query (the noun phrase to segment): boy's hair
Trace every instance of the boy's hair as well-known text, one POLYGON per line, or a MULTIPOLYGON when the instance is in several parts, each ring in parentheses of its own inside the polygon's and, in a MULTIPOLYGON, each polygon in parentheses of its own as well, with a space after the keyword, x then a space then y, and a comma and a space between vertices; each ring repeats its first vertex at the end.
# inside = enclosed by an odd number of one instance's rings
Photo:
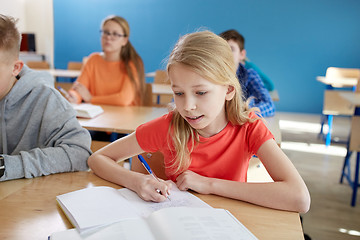
POLYGON ((13 17, 7 16, 0 14, 0 50, 5 51, 9 54, 8 57, 14 57, 18 58, 20 49, 21 37, 21 36, 16 26, 17 21, 13 17))
POLYGON ((245 38, 240 33, 233 29, 229 30, 228 30, 221 33, 218 35, 227 41, 231 40, 235 41, 238 45, 241 51, 242 50, 245 48, 245 38))
MULTIPOLYGON (((202 31, 188 34, 180 38, 174 48, 169 57, 167 68, 168 74, 173 64, 180 63, 187 66, 195 73, 215 84, 224 85, 229 85, 234 87, 235 94, 233 98, 225 103, 225 113, 228 120, 234 125, 241 125, 250 120, 248 116, 250 112, 254 110, 249 108, 244 98, 240 84, 236 76, 236 66, 233 60, 233 55, 229 45, 224 39, 209 31, 202 31)), ((171 170, 175 173, 180 173, 188 168, 191 162, 190 155, 195 145, 199 140, 198 134, 179 113, 175 108, 169 130, 172 134, 171 138, 177 155, 172 163, 171 170), (189 140, 191 140, 190 149, 188 148, 189 140)))
MULTIPOLYGON (((128 74, 133 85, 136 90, 136 93, 139 98, 141 102, 137 104, 143 104, 143 98, 145 90, 145 75, 143 62, 141 58, 136 51, 128 39, 128 41, 126 45, 122 47, 120 54, 120 59, 125 63, 125 67, 127 74, 128 74), (137 82, 134 76, 133 70, 132 63, 135 67, 136 72, 138 79, 139 77, 139 82, 137 82)), ((110 15, 103 20, 101 27, 103 27, 109 21, 113 21, 120 25, 124 32, 125 37, 129 37, 130 33, 130 28, 128 22, 123 18, 119 16, 114 15, 110 15)))

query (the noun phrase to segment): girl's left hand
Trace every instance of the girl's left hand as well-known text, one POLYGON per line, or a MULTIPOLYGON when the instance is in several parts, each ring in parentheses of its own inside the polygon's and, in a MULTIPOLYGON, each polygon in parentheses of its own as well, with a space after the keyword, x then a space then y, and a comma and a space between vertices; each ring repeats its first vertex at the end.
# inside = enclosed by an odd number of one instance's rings
POLYGON ((177 187, 181 190, 184 191, 190 189, 199 193, 204 194, 210 194, 210 179, 206 177, 200 175, 189 170, 186 170, 181 174, 177 177, 176 182, 177 187))

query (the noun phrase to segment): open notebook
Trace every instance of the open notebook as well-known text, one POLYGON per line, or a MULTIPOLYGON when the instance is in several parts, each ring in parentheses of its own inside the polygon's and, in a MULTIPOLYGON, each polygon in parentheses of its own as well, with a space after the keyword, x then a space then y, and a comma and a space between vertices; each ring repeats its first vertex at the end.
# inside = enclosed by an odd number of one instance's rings
POLYGON ((164 208, 177 207, 185 206, 195 208, 213 208, 206 203, 189 192, 180 191, 174 183, 171 192, 170 199, 160 203, 148 202, 143 200, 134 192, 126 188, 118 189, 103 186, 87 188, 72 192, 57 196, 56 199, 58 203, 70 221, 80 233, 90 232, 97 228, 109 225, 116 222, 132 219, 138 219, 142 217, 148 217, 151 213, 164 208))
POLYGON ((83 104, 72 104, 73 108, 75 109, 77 113, 76 115, 77 117, 88 118, 93 118, 99 115, 104 112, 104 111, 101 106, 89 104, 81 103, 83 104))
POLYGON ((174 207, 172 208, 165 208, 151 213, 148 217, 124 220, 100 229, 92 234, 84 235, 80 235, 76 229, 73 229, 52 234, 49 238, 51 240, 116 240, 120 239, 143 240, 186 240, 205 239, 238 240, 247 240, 258 239, 244 226, 228 211, 223 209, 205 208, 174 207))

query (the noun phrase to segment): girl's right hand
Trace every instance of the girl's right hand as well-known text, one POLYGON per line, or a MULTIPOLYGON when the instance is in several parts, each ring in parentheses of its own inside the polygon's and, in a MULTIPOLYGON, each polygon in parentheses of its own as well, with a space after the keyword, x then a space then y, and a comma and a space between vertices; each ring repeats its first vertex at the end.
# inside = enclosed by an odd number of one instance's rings
POLYGON ((171 188, 172 186, 171 182, 160 179, 159 178, 160 182, 155 179, 150 175, 143 175, 143 176, 137 185, 136 192, 139 196, 142 199, 146 201, 159 202, 165 201, 170 193, 171 188))
POLYGON ((77 95, 73 92, 71 91, 69 91, 67 97, 66 95, 67 100, 71 103, 76 103, 74 104, 78 103, 77 95))
POLYGON ((82 84, 78 82, 75 82, 72 87, 72 89, 79 93, 82 98, 83 101, 87 103, 90 103, 92 98, 92 96, 89 90, 82 84))

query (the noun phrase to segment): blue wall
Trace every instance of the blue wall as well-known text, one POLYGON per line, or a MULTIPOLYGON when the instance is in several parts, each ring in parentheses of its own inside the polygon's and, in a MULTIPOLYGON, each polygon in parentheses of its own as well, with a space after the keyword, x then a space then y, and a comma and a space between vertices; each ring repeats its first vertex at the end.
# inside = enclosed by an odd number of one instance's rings
POLYGON ((223 31, 232 28, 236 29, 245 36, 248 57, 262 69, 274 82, 280 96, 280 101, 275 103, 278 111, 313 113, 321 113, 324 85, 315 80, 316 76, 324 75, 327 67, 331 66, 353 68, 360 68, 360 33, 358 25, 360 21, 360 1, 354 0, 320 0, 316 1, 260 0, 184 0, 180 1, 154 0, 54 0, 55 68, 66 68, 68 61, 81 61, 83 57, 95 51, 101 51, 99 31, 101 20, 108 15, 113 14, 119 15, 128 20, 131 30, 130 40, 143 59, 145 66, 145 71, 149 72, 164 68, 164 60, 168 55, 179 36, 198 29, 204 27, 218 34, 223 31))

